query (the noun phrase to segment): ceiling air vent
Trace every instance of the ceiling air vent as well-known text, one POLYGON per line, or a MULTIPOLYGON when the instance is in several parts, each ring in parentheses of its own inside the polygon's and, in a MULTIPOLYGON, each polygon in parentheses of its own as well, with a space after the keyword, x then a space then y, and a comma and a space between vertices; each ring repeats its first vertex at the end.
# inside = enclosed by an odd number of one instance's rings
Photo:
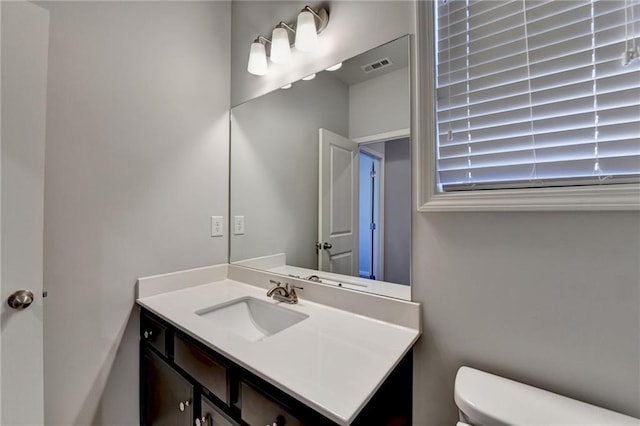
POLYGON ((387 57, 386 58, 380 59, 372 63, 365 65, 361 66, 361 69, 367 74, 387 67, 392 65, 392 64, 391 60, 387 57))

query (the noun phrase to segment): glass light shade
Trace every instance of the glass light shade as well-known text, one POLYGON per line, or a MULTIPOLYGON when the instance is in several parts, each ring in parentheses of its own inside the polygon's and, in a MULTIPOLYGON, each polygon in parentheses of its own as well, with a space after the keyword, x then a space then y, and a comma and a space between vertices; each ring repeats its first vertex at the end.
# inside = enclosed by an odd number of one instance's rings
POLYGON ((261 42, 255 42, 251 44, 251 45, 247 70, 250 74, 261 76, 267 74, 268 68, 265 47, 261 42))
POLYGON ((295 39, 295 48, 304 52, 315 52, 318 48, 318 38, 314 15, 307 11, 302 11, 298 16, 297 21, 295 39))
POLYGON ((316 76, 315 72, 314 74, 312 74, 302 78, 302 80, 307 81, 313 80, 316 76))
POLYGON ((284 64, 288 63, 291 58, 291 53, 289 41, 289 37, 286 29, 278 27, 274 29, 272 33, 271 46, 271 50, 270 57, 271 61, 277 64, 284 64))
POLYGON ((336 71, 340 69, 342 67, 343 63, 341 62, 339 63, 327 68, 326 71, 336 71))
POLYGON ((292 84, 290 83, 288 84, 287 84, 281 87, 281 89, 286 89, 284 90, 291 88, 292 86, 292 84))

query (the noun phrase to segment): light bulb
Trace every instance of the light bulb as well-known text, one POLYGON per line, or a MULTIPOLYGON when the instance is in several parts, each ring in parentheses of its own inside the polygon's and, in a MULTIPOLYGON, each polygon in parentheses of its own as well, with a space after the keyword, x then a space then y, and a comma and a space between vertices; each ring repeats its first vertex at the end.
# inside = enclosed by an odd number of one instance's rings
POLYGON ((318 48, 318 41, 317 30, 314 17, 312 13, 308 11, 302 11, 298 16, 297 21, 295 39, 295 48, 304 52, 315 52, 318 48))
POLYGON ((341 62, 339 63, 327 68, 326 71, 336 71, 340 69, 342 67, 343 63, 341 62))
POLYGON ((286 29, 278 27, 273 30, 272 34, 271 45, 271 50, 270 57, 271 61, 277 64, 284 64, 288 63, 291 58, 291 53, 289 41, 289 37, 286 29))
POLYGON ((312 74, 302 78, 302 80, 306 81, 313 80, 316 76, 315 72, 314 74, 312 74))
POLYGON ((250 74, 261 76, 267 74, 268 68, 265 47, 263 44, 257 41, 251 44, 251 45, 247 70, 250 74))
POLYGON ((290 83, 288 84, 287 84, 281 87, 281 89, 286 89, 284 90, 291 88, 292 86, 292 84, 290 83))

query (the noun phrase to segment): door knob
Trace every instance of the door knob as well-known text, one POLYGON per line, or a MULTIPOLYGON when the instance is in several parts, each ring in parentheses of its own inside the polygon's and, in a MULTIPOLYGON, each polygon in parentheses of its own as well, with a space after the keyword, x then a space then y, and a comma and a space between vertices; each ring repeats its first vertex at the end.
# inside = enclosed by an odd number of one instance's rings
POLYGON ((332 248, 332 244, 326 242, 323 244, 323 248, 326 250, 330 249, 332 248))
POLYGON ((31 291, 27 290, 18 290, 9 296, 7 302, 9 306, 13 308, 18 310, 22 310, 28 307, 33 303, 34 299, 34 295, 31 291))

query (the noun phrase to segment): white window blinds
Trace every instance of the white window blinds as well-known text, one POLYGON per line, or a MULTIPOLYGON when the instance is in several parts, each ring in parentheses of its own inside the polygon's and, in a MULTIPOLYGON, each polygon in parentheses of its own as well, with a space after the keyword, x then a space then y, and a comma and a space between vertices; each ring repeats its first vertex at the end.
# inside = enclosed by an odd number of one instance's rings
POLYGON ((634 38, 640 28, 640 0, 561 0, 541 1, 437 0, 434 7, 436 12, 438 173, 440 191, 470 189, 581 185, 637 181, 640 176, 640 58, 623 65, 623 53, 640 45, 634 38))

